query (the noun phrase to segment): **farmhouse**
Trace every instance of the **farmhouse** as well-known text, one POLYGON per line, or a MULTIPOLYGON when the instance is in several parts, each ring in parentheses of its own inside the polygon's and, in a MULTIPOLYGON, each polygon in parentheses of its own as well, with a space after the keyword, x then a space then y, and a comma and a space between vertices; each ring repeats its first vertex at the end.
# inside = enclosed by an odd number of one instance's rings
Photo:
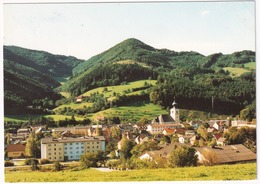
POLYGON ((244 162, 249 162, 256 161, 256 154, 241 144, 236 144, 238 145, 229 145, 218 147, 211 148, 209 147, 196 147, 198 158, 200 163, 203 163, 208 161, 205 157, 206 154, 209 153, 216 156, 216 163, 219 164, 237 163, 244 162))
POLYGON ((51 161, 62 161, 75 160, 79 160, 81 155, 87 153, 96 153, 99 151, 105 151, 105 138, 102 136, 98 136, 94 137, 79 137, 75 138, 73 137, 69 137, 54 139, 53 137, 43 138, 41 140, 41 158, 49 159, 51 161))
POLYGON ((13 145, 8 145, 6 150, 7 152, 7 156, 10 158, 20 158, 25 156, 25 148, 26 146, 22 144, 15 144, 13 145))

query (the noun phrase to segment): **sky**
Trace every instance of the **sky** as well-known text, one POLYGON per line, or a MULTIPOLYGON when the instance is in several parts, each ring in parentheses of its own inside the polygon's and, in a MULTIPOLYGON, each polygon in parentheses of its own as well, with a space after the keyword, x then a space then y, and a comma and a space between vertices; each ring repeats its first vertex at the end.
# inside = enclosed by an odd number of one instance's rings
POLYGON ((43 50, 54 54, 71 55, 83 59, 87 59, 108 49, 120 42, 128 38, 136 38, 147 44, 157 48, 165 48, 176 51, 196 51, 202 54, 207 55, 220 52, 224 54, 229 54, 236 51, 247 50, 255 51, 255 5, 253 1, 242 1, 238 2, 185 2, 129 3, 99 3, 49 4, 4 4, 3 7, 4 45, 14 45, 37 50, 43 50))

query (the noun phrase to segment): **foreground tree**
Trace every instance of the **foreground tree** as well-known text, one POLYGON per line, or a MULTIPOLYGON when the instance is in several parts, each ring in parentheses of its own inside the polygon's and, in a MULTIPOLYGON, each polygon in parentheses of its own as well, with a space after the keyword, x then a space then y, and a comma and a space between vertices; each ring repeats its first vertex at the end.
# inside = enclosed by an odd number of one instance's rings
POLYGON ((193 166, 197 166, 198 159, 196 154, 195 156, 196 150, 193 148, 191 148, 186 146, 182 146, 180 147, 176 147, 172 152, 169 157, 168 163, 170 167, 180 167, 193 166))
POLYGON ((37 153, 38 155, 39 149, 37 145, 37 143, 35 139, 35 134, 33 133, 31 133, 28 138, 27 141, 25 151, 26 156, 31 157, 36 157, 37 153))

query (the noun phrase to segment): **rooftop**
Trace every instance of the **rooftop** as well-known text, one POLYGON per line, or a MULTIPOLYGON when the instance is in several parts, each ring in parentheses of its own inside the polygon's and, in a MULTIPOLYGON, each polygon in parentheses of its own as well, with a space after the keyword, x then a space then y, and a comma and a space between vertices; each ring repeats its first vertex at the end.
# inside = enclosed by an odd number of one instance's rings
POLYGON ((77 138, 71 137, 65 137, 56 139, 52 137, 42 138, 41 140, 42 144, 51 143, 62 143, 79 142, 89 142, 98 140, 101 141, 105 141, 105 140, 104 136, 100 136, 90 137, 84 136, 86 137, 75 137, 77 138))

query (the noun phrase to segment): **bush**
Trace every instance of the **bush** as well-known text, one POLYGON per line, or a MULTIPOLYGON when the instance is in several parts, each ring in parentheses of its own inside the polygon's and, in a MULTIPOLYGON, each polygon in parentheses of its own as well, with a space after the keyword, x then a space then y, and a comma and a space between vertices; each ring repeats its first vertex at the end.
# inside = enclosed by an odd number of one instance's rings
POLYGON ((5 161, 4 165, 5 167, 14 166, 14 163, 10 161, 5 161))
POLYGON ((38 164, 39 163, 37 159, 29 158, 30 159, 26 159, 24 163, 26 165, 32 165, 34 163, 38 164))
POLYGON ((47 159, 40 159, 39 162, 40 165, 49 164, 51 162, 47 159))
POLYGON ((32 171, 40 169, 39 168, 38 166, 39 162, 37 159, 29 158, 30 159, 26 159, 24 163, 26 164, 24 165, 31 165, 31 169, 32 171))
POLYGON ((62 166, 59 161, 55 161, 53 167, 54 165, 54 171, 60 171, 62 168, 62 166))

